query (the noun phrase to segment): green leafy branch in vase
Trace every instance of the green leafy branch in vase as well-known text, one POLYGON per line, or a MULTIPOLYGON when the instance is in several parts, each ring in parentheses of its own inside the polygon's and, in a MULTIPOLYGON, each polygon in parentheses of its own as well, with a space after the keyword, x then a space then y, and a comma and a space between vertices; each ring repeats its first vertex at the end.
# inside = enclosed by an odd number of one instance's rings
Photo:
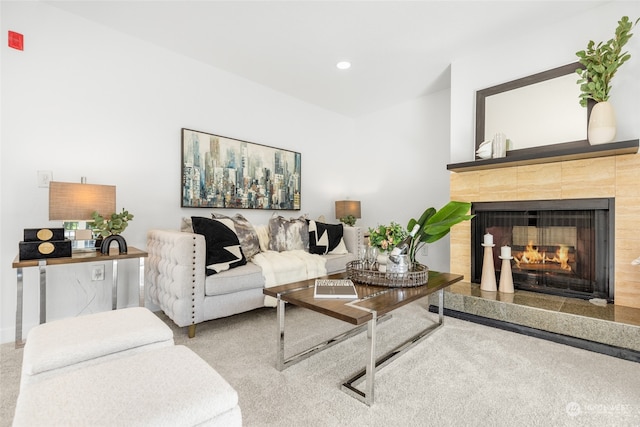
POLYGON ((100 237, 105 238, 111 235, 119 235, 128 227, 128 221, 131 221, 134 217, 134 215, 130 213, 123 208, 122 212, 118 214, 114 213, 108 218, 104 218, 96 211, 92 213, 93 222, 92 229, 95 234, 100 237))
POLYGON ((468 215, 472 204, 468 202, 451 201, 437 211, 434 207, 427 208, 417 221, 411 218, 407 226, 408 231, 413 229, 417 223, 420 227, 410 244, 409 255, 411 263, 415 263, 415 257, 417 252, 426 244, 435 242, 447 235, 450 231, 451 227, 461 222, 472 219, 475 215, 468 215))
POLYGON ((597 102, 608 101, 611 88, 611 82, 618 69, 632 56, 627 52, 622 52, 622 49, 632 36, 631 30, 640 21, 639 17, 633 24, 627 16, 623 16, 618 22, 618 26, 615 31, 615 37, 605 42, 596 43, 592 40, 588 42, 587 49, 576 52, 580 62, 585 68, 575 70, 580 77, 577 82, 580 86, 580 105, 587 108, 588 100, 592 99, 597 102))

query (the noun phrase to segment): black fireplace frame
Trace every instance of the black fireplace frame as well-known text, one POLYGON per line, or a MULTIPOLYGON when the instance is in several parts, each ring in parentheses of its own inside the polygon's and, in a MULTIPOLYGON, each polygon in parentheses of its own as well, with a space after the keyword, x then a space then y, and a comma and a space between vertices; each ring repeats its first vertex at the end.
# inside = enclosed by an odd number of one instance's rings
POLYGON ((608 229, 608 241, 604 243, 608 254, 605 261, 600 261, 600 265, 596 272, 598 279, 602 284, 606 284, 606 290, 595 296, 580 292, 574 292, 566 290, 557 292, 552 289, 534 289, 514 283, 516 289, 530 290, 545 293, 588 299, 596 297, 606 299, 609 303, 614 301, 614 287, 615 281, 614 274, 615 252, 615 198, 587 198, 583 199, 533 200, 511 201, 481 202, 472 202, 471 214, 476 215, 471 221, 471 282, 480 283, 482 268, 482 254, 480 250, 474 251, 474 248, 480 248, 483 241, 484 230, 478 227, 477 212, 522 211, 526 212, 547 210, 568 211, 593 210, 598 211, 604 211, 608 212, 595 222, 596 235, 602 236, 604 226, 608 229), (605 268, 608 272, 599 271, 605 268), (602 275, 606 276, 606 280, 601 277, 602 275))

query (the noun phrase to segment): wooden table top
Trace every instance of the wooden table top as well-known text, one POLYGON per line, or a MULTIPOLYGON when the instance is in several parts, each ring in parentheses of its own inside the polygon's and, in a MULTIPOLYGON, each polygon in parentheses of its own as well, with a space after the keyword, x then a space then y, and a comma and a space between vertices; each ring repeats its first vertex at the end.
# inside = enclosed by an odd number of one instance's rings
MULTIPOLYGON (((463 279, 462 275, 430 271, 427 284, 415 287, 395 288, 380 286, 366 285, 355 283, 359 299, 355 300, 337 299, 322 299, 314 298, 314 289, 315 279, 267 288, 263 290, 263 294, 277 298, 279 293, 282 300, 329 316, 356 325, 360 325, 372 319, 372 311, 376 311, 379 317, 397 308, 445 288, 463 279)), ((339 279, 348 278, 346 273, 339 273, 320 278, 339 279)))
MULTIPOLYGON (((49 258, 42 259, 46 261, 46 265, 56 265, 89 262, 96 262, 136 258, 147 257, 148 253, 134 247, 128 246, 126 254, 118 254, 118 247, 111 248, 109 254, 102 254, 99 250, 93 251, 73 253, 71 257, 49 258)), ((39 259, 20 261, 17 254, 12 264, 12 268, 33 267, 39 265, 39 259)))

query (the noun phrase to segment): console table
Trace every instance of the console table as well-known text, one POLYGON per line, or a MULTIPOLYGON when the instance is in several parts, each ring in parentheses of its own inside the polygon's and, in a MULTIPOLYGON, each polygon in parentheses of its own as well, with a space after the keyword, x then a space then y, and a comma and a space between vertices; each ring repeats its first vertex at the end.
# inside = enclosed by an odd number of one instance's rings
POLYGON ((144 307, 144 258, 148 256, 147 252, 142 251, 134 247, 129 246, 127 254, 119 254, 115 248, 108 254, 103 254, 99 251, 83 252, 74 253, 71 257, 54 258, 35 260, 26 260, 20 261, 17 255, 12 264, 13 268, 17 269, 17 297, 15 342, 16 348, 22 347, 25 343, 22 339, 23 291, 23 268, 32 267, 39 267, 40 297, 40 324, 46 323, 46 274, 47 266, 76 264, 79 263, 112 261, 112 270, 113 274, 112 285, 112 310, 117 309, 118 263, 119 260, 134 259, 139 259, 139 305, 144 307))

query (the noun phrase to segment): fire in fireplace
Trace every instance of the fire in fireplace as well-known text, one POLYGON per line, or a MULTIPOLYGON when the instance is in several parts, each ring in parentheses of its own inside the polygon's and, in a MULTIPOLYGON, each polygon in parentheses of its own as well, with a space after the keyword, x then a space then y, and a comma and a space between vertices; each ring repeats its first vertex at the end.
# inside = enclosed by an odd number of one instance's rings
POLYGON ((515 288, 551 294, 589 299, 600 298, 613 302, 614 198, 609 198, 595 199, 577 199, 472 203, 471 242, 472 282, 480 283, 484 249, 481 245, 485 233, 492 234, 496 247, 494 251, 494 267, 498 281, 503 261, 499 258, 501 246, 510 246, 513 258, 511 266, 515 288))

